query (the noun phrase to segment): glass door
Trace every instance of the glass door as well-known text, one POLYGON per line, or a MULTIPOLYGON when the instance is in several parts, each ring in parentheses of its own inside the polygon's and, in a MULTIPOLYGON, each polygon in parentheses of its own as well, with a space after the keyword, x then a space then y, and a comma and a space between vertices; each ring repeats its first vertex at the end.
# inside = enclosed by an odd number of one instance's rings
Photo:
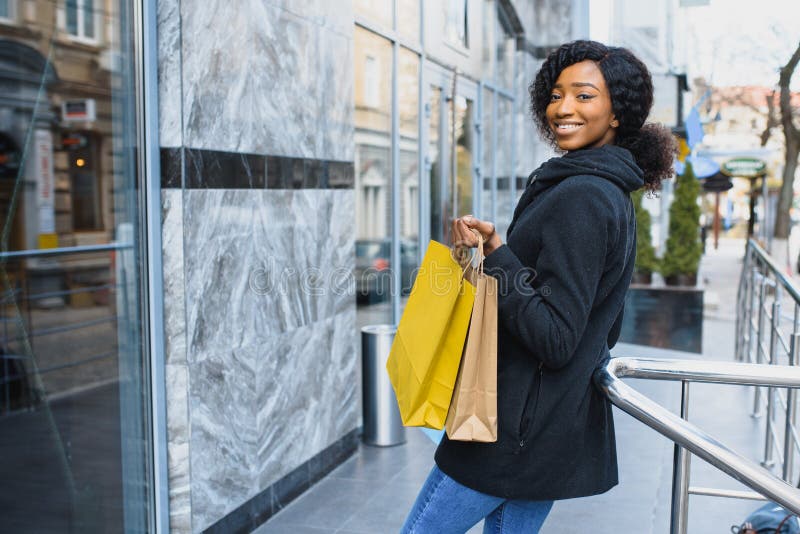
MULTIPOLYGON (((137 98, 141 90, 136 81, 137 55, 134 38, 142 35, 133 1, 111 0, 103 4, 102 31, 95 27, 91 2, 65 2, 65 17, 22 15, 13 21, 16 26, 0 25, 0 168, 0 457, 0 532, 80 533, 145 532, 152 523, 153 475, 150 429, 149 354, 143 339, 145 261, 142 238, 142 192, 146 189, 141 175, 137 98), (93 36, 92 47, 85 44, 86 36, 93 36)), ((44 3, 28 2, 24 11, 42 10, 44 3)))
POLYGON ((480 173, 479 138, 477 99, 477 84, 451 71, 430 63, 426 67, 425 115, 427 123, 423 145, 425 152, 425 174, 429 188, 428 192, 427 213, 424 217, 426 229, 429 233, 429 238, 446 244, 450 244, 450 226, 453 218, 469 214, 479 216, 478 182, 480 173))

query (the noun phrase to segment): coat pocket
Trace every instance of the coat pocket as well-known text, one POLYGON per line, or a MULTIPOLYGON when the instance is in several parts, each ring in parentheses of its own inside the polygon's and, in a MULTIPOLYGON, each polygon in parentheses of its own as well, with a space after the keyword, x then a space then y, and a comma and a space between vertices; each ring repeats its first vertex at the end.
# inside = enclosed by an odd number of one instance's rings
POLYGON ((534 375, 534 380, 529 390, 522 412, 518 428, 518 435, 520 447, 524 446, 527 435, 532 428, 535 421, 536 411, 538 406, 541 389, 543 373, 543 365, 541 362, 538 367, 537 371, 534 375))

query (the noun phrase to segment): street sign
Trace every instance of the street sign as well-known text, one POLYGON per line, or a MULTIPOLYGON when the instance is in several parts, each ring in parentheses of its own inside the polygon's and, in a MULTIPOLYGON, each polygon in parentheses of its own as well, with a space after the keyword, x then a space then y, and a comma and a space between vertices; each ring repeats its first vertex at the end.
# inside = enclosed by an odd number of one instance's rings
POLYGON ((62 102, 62 120, 69 122, 70 121, 87 121, 91 122, 96 120, 96 108, 95 99, 81 99, 79 100, 69 100, 62 102))
POLYGON ((721 171, 728 176, 748 178, 756 178, 762 176, 766 173, 766 162, 756 158, 751 158, 743 157, 729 160, 722 164, 721 171))
POLYGON ((733 187, 730 177, 718 173, 703 181, 702 186, 704 192, 725 192, 733 187))

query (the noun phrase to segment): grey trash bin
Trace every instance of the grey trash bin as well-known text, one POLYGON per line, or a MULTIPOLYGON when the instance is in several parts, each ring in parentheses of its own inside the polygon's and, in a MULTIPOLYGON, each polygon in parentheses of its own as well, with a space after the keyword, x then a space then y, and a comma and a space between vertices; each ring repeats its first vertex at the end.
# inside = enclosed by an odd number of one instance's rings
POLYGON ((362 380, 363 402, 363 440, 366 444, 380 446, 391 446, 405 443, 405 428, 403 427, 394 391, 385 367, 396 330, 393 325, 371 325, 361 328, 362 344, 362 380))

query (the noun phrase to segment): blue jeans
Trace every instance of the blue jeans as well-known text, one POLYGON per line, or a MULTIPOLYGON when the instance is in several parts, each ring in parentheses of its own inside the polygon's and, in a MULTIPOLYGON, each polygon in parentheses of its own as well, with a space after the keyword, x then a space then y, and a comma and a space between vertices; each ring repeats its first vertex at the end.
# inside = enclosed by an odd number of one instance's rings
POLYGON ((537 534, 553 505, 553 501, 541 501, 509 500, 485 494, 463 486, 434 466, 418 496, 401 530, 401 534, 463 534, 485 517, 483 534, 537 534))

